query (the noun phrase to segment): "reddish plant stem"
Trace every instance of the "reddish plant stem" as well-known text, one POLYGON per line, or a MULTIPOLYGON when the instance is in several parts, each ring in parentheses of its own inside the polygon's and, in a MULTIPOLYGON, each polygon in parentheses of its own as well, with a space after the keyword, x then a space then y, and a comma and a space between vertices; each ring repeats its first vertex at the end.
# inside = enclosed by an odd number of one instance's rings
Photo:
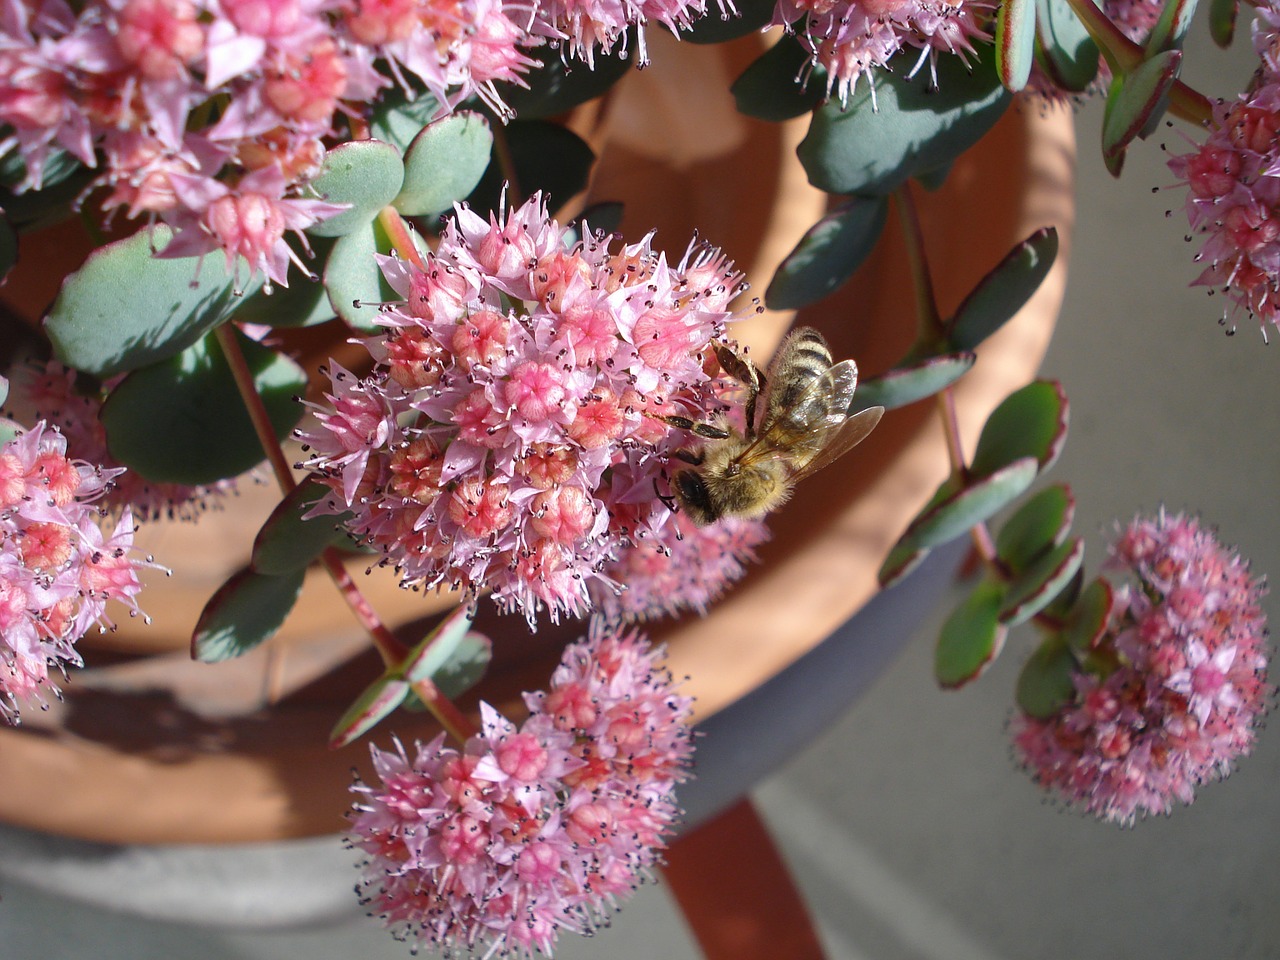
MULTIPOLYGON (((936 299, 917 210, 908 184, 895 191, 894 196, 903 230, 916 298, 920 333, 917 340, 917 348, 926 351, 934 344, 945 345, 945 327, 936 299)), ((936 398, 953 477, 959 484, 965 481, 968 469, 961 439, 954 389, 949 386, 938 393, 936 398)), ((995 563, 996 555, 993 540, 984 522, 971 527, 971 536, 975 549, 987 564, 995 563)))
POLYGON ((401 215, 392 206, 386 206, 378 213, 378 220, 391 242, 393 248, 402 258, 422 270, 426 270, 426 265, 416 244, 409 226, 401 215))
MULTIPOLYGON (((1142 63, 1146 57, 1144 49, 1125 35, 1091 0, 1067 0, 1072 10, 1098 46, 1113 73, 1125 73, 1142 63)), ((1180 119, 1199 126, 1207 124, 1212 118, 1212 102, 1205 96, 1178 79, 1169 92, 1169 112, 1180 119)))
MULTIPOLYGON (((282 493, 289 494, 297 486, 260 395, 255 388, 252 374, 237 341, 233 325, 223 324, 216 329, 216 334, 266 457, 271 464, 282 493)), ((352 579, 336 549, 329 547, 322 553, 322 564, 347 604, 370 637, 381 658, 388 667, 398 666, 408 655, 409 649, 391 633, 352 579)), ((448 732, 462 743, 475 731, 474 726, 430 679, 414 683, 413 688, 426 707, 448 732)))

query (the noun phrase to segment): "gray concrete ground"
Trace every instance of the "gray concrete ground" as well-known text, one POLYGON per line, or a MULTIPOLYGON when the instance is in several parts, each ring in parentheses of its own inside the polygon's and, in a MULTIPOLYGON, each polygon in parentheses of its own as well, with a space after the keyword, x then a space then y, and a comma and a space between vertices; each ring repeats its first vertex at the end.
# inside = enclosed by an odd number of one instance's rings
MULTIPOLYGON (((1029 648, 1017 639, 987 678, 957 694, 935 689, 929 673, 933 624, 844 720, 760 788, 756 795, 814 909, 834 960, 1163 960, 1280 957, 1280 738, 1272 729, 1228 781, 1205 788, 1194 806, 1126 831, 1043 804, 1034 786, 1010 763, 1005 732, 1016 668, 1029 648)), ((1081 197, 1072 286, 1045 372, 1064 381, 1073 406, 1069 445, 1050 479, 1070 481, 1079 499, 1076 529, 1090 535, 1089 565, 1096 568, 1111 521, 1160 506, 1199 511, 1262 570, 1280 576, 1279 448, 1272 416, 1280 400, 1279 345, 1266 347, 1250 325, 1229 339, 1214 324, 1222 303, 1186 286, 1196 273, 1180 213, 1166 222, 1164 210, 1181 204, 1180 194, 1149 189, 1170 184, 1158 142, 1183 150, 1179 133, 1165 130, 1133 150, 1122 184, 1111 181, 1095 152, 1101 111, 1096 103, 1081 113, 1081 197)), ((0 957, 11 960, 400 960, 408 952, 356 912, 339 924, 287 932, 232 933, 122 917, 0 881, 0 957)), ((644 890, 609 931, 592 940, 565 944, 562 958, 681 959, 698 955, 662 887, 644 890)), ((1250 72, 1247 53, 1204 59, 1196 45, 1190 76, 1225 96, 1250 72)))

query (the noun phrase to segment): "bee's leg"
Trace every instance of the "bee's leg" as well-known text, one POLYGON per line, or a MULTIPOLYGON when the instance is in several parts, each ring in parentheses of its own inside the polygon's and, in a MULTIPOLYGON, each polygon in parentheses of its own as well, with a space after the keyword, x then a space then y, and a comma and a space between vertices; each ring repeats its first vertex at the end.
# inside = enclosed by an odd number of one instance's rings
POLYGON ((743 384, 747 391, 744 407, 745 417, 745 434, 748 439, 753 439, 756 432, 756 409, 758 396, 764 390, 766 381, 765 376, 751 360, 738 354, 726 345, 717 343, 713 347, 721 367, 726 373, 743 384))
POLYGON ((702 452, 685 449, 676 450, 673 455, 677 458, 693 466, 698 466, 705 462, 705 456, 702 452))
POLYGON ((730 436, 730 432, 713 424, 677 415, 666 415, 646 414, 671 426, 694 433, 697 436, 707 439, 725 439, 730 436))

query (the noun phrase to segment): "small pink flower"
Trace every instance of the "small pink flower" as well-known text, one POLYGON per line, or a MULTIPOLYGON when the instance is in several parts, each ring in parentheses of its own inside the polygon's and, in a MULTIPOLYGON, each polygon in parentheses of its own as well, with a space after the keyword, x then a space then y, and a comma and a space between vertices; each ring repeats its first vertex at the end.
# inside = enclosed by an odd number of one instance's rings
POLYGON ((125 604, 137 615, 138 569, 149 564, 133 555, 133 520, 127 507, 107 537, 100 528, 101 516, 94 504, 120 470, 106 470, 68 459, 66 438, 42 422, 0 448, 0 715, 13 724, 18 722, 21 703, 44 703, 46 694, 58 692, 50 677, 50 668, 82 665, 74 645, 94 624, 104 629, 112 625, 104 610, 109 600, 125 604))
POLYGON ((617 903, 651 875, 678 815, 673 796, 675 785, 686 778, 692 751, 689 699, 676 693, 669 674, 658 667, 658 655, 643 638, 593 621, 588 638, 567 648, 546 692, 525 695, 530 714, 519 727, 482 703, 482 728, 459 752, 443 746, 443 737, 416 746, 412 760, 399 741, 391 752, 370 747, 379 784, 357 783, 351 842, 367 855, 360 891, 363 901, 404 939, 448 953, 476 950, 486 956, 531 956, 534 951, 550 955, 562 930, 588 934, 609 918, 617 903), (566 696, 588 708, 565 711, 566 696))
POLYGON ((1075 675, 1076 699, 1048 718, 1019 717, 1014 726, 1014 745, 1035 780, 1071 804, 1100 817, 1126 824, 1142 814, 1169 812, 1175 801, 1190 803, 1197 785, 1227 776, 1236 758, 1249 752, 1272 690, 1265 680, 1267 658, 1265 618, 1259 605, 1264 586, 1250 577, 1245 563, 1191 518, 1161 514, 1153 520, 1139 518, 1120 534, 1112 553, 1114 563, 1137 581, 1122 591, 1107 634, 1075 675))

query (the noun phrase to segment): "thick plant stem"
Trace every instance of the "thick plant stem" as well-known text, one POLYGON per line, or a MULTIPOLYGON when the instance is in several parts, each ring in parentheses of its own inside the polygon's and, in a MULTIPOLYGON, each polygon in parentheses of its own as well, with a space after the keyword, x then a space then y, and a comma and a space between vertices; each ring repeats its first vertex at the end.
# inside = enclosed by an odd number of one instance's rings
POLYGON ((941 339, 945 333, 934 290, 917 209, 911 191, 911 186, 908 182, 895 191, 893 195, 905 239, 915 295, 919 333, 918 340, 922 344, 941 339))
POLYGON ((663 872, 702 951, 708 960, 823 960, 824 954, 813 921, 782 857, 749 798, 745 798, 714 819, 681 836, 670 846, 663 872))
MULTIPOLYGON (((283 493, 288 494, 297 486, 262 400, 256 389, 251 372, 237 341, 233 325, 223 323, 215 332, 260 442, 283 493)), ((410 650, 393 635, 361 592, 345 567, 338 551, 330 546, 321 556, 322 564, 347 604, 372 641, 384 663, 390 667, 402 663, 410 650)), ((414 689, 429 711, 451 735, 463 743, 475 728, 463 713, 428 679, 414 684, 414 689)))
POLYGON ((378 220, 391 242, 393 248, 402 258, 421 270, 425 270, 426 266, 408 225, 400 214, 392 206, 386 206, 378 213, 378 220))

